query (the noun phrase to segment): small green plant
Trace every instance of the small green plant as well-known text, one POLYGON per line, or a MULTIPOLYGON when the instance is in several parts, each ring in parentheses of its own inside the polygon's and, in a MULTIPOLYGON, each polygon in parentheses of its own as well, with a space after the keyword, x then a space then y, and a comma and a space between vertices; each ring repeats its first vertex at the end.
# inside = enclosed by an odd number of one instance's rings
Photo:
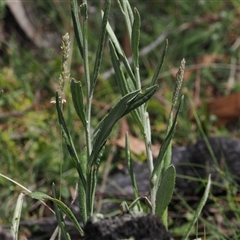
MULTIPOLYGON (((81 81, 70 80, 70 88, 74 107, 84 129, 86 147, 78 154, 74 144, 70 132, 63 115, 63 108, 65 100, 64 93, 64 86, 69 81, 70 73, 67 62, 70 48, 70 41, 68 33, 63 36, 62 45, 62 71, 59 80, 59 88, 56 94, 55 102, 59 121, 63 137, 70 155, 75 165, 79 179, 78 181, 80 213, 83 225, 94 213, 94 203, 99 167, 106 142, 115 124, 126 114, 130 113, 138 126, 145 142, 147 160, 150 173, 149 180, 151 184, 151 198, 147 200, 151 214, 157 214, 167 228, 167 207, 171 199, 174 189, 176 172, 174 167, 171 163, 171 158, 172 140, 177 122, 177 117, 183 105, 183 97, 180 97, 180 90, 182 85, 185 65, 185 59, 182 60, 176 79, 176 86, 173 92, 172 103, 166 135, 155 164, 153 160, 151 148, 151 131, 149 118, 147 110, 148 101, 158 89, 157 79, 163 64, 168 45, 167 41, 150 83, 146 89, 142 88, 139 63, 139 52, 140 30, 141 22, 140 15, 137 9, 132 10, 131 6, 127 0, 117 1, 125 20, 132 49, 132 67, 125 55, 108 20, 111 5, 111 1, 107 0, 105 9, 102 15, 101 35, 99 37, 98 47, 96 52, 93 70, 94 71, 90 72, 89 62, 88 37, 88 5, 86 0, 78 8, 77 0, 71 0, 71 9, 73 25, 77 44, 84 68, 84 88, 81 81), (109 38, 109 47, 111 60, 115 73, 115 78, 120 90, 122 96, 117 103, 99 123, 94 128, 92 125, 92 101, 98 77, 106 43, 107 35, 109 38)), ((76 217, 66 205, 58 199, 54 183, 52 188, 53 194, 53 198, 41 192, 27 192, 31 197, 42 201, 46 199, 54 202, 56 215, 61 231, 65 239, 71 239, 65 227, 64 218, 64 214, 70 218, 78 230, 80 235, 84 235, 83 229, 78 222, 76 217)), ((128 135, 126 133, 126 153, 129 172, 131 176, 135 195, 135 201, 130 206, 122 205, 127 208, 137 204, 142 211, 141 204, 137 201, 143 197, 139 196, 130 156, 128 135)), ((209 186, 208 184, 203 200, 198 209, 192 225, 194 224, 205 201, 209 191, 209 186)), ((185 234, 187 239, 188 233, 185 234)))
MULTIPOLYGON (((183 98, 181 98, 179 106, 177 104, 182 83, 185 63, 183 60, 178 74, 176 88, 173 95, 173 102, 166 137, 156 162, 154 165, 151 149, 151 133, 147 107, 148 101, 158 88, 157 79, 163 63, 167 48, 167 41, 163 54, 159 61, 156 71, 148 88, 144 92, 141 86, 139 63, 140 16, 136 8, 133 12, 128 1, 117 1, 125 19, 131 44, 132 50, 133 67, 131 67, 108 21, 109 12, 110 12, 111 1, 107 1, 105 10, 102 14, 102 21, 101 34, 95 59, 94 69, 92 74, 90 74, 88 52, 88 29, 87 2, 85 1, 80 6, 80 17, 82 21, 80 24, 77 3, 77 1, 71 1, 73 25, 80 54, 82 58, 85 72, 85 92, 80 81, 71 80, 70 85, 74 107, 84 127, 86 143, 86 148, 82 150, 79 157, 73 143, 62 113, 62 105, 64 101, 64 95, 63 90, 64 84, 69 78, 69 72, 66 66, 69 44, 68 35, 64 35, 62 48, 63 54, 62 73, 60 77, 60 86, 56 96, 56 104, 60 126, 69 152, 74 162, 79 175, 79 196, 81 216, 84 225, 88 218, 92 216, 94 212, 94 202, 97 183, 97 176, 100 162, 104 147, 113 127, 117 121, 127 114, 131 113, 139 127, 143 136, 146 147, 147 159, 150 172, 151 190, 151 212, 158 215, 164 222, 167 227, 167 221, 166 208, 169 203, 174 189, 175 173, 174 165, 170 165, 171 153, 171 142, 176 124, 177 116, 181 108, 183 98), (91 109, 94 90, 97 80, 102 59, 107 32, 109 36, 109 46, 111 59, 116 76, 116 80, 121 92, 122 97, 119 101, 100 122, 92 132, 91 115, 91 109), (86 102, 84 105, 84 92, 86 96, 86 102), (124 63, 125 73, 121 63, 124 63), (177 107, 176 113, 174 112, 177 107)), ((32 198, 43 199, 47 196, 39 193, 31 193, 32 198)), ((136 184, 134 184, 135 198, 139 198, 136 184)), ((130 167, 130 173, 134 182, 134 174, 130 167)), ((63 209, 55 199, 56 204, 63 210, 63 209)), ((129 157, 129 166, 131 166, 131 161, 129 157)), ((62 216, 58 218, 61 223, 62 216)), ((62 211, 57 211, 60 216, 62 211)), ((82 229, 79 233, 83 234, 82 229)), ((73 221, 76 222, 72 216, 73 221)))

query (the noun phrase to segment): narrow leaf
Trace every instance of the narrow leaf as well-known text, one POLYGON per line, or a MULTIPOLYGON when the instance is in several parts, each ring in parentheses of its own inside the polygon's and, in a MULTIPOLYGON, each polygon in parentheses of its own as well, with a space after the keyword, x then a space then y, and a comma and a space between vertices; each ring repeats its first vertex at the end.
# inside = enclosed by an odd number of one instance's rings
POLYGON ((104 145, 107 140, 108 136, 109 136, 114 125, 117 121, 123 117, 125 112, 129 106, 128 105, 129 102, 136 97, 139 92, 140 91, 136 91, 128 94, 121 98, 119 102, 113 107, 105 118, 103 118, 96 128, 93 135, 93 150, 91 156, 91 161, 89 162, 90 166, 92 166, 97 157, 100 150, 104 145))
POLYGON ((110 52, 111 60, 115 73, 118 86, 119 86, 122 96, 123 96, 129 93, 130 91, 129 87, 122 70, 119 59, 115 50, 114 46, 112 42, 112 40, 110 40, 109 43, 110 52))
POLYGON ((168 41, 166 38, 165 45, 164 50, 163 50, 161 58, 158 62, 157 67, 154 73, 151 83, 151 85, 153 85, 157 83, 157 79, 162 67, 165 57, 166 53, 167 53, 168 45, 168 41))
POLYGON ((169 145, 173 137, 177 121, 177 118, 182 106, 183 102, 183 97, 182 97, 176 113, 171 127, 167 134, 167 135, 163 142, 160 150, 155 164, 154 167, 151 178, 151 183, 152 181, 153 185, 157 185, 159 184, 155 181, 161 179, 160 175, 161 177, 163 169, 164 162, 163 164, 164 157, 168 148, 169 145))
POLYGON ((108 21, 106 28, 110 38, 112 41, 115 47, 117 52, 119 53, 117 54, 124 55, 124 53, 120 44, 110 24, 109 23, 108 21))
MULTIPOLYGON (((61 230, 61 233, 59 230, 58 234, 63 233, 64 237, 64 239, 69 240, 71 239, 69 234, 66 229, 66 225, 64 221, 62 212, 61 212, 56 203, 54 203, 54 208, 58 224, 58 225, 61 230)), ((56 188, 54 182, 52 185, 52 193, 54 198, 57 198, 56 188)), ((61 237, 60 235, 59 237, 61 237)))
POLYGON ((133 62, 135 67, 139 67, 139 48, 140 30, 140 17, 139 13, 135 7, 134 12, 134 19, 132 31, 132 37, 131 42, 132 50, 133 62))
POLYGON ((86 21, 88 17, 87 10, 87 5, 85 2, 81 4, 80 7, 80 13, 84 20, 85 21, 86 21))
POLYGON ((57 109, 59 122, 62 130, 63 136, 67 145, 68 150, 77 170, 83 184, 83 186, 85 189, 86 191, 86 180, 83 173, 74 145, 71 137, 67 127, 63 116, 62 113, 59 101, 58 92, 56 92, 56 107, 57 109))
POLYGON ((131 67, 125 54, 123 55, 119 55, 119 56, 125 67, 127 72, 129 75, 129 76, 132 80, 135 85, 136 85, 135 81, 135 77, 132 71, 131 67))
MULTIPOLYGON (((111 39, 110 39, 109 44, 111 59, 116 76, 117 83, 120 89, 122 96, 123 96, 129 93, 129 92, 133 92, 136 88, 136 86, 134 86, 133 82, 129 77, 126 81, 126 79, 123 73, 119 59, 114 46, 111 39)), ((134 119, 137 123, 140 128, 141 132, 143 132, 142 120, 141 119, 138 111, 136 110, 135 110, 131 112, 131 113, 134 119)))
POLYGON ((182 240, 187 240, 191 232, 194 225, 198 219, 202 210, 206 203, 210 192, 211 182, 211 175, 209 175, 208 182, 202 198, 201 199, 194 216, 193 220, 192 220, 186 233, 182 238, 182 240))
POLYGON ((14 237, 14 239, 18 239, 19 226, 20 222, 21 215, 23 202, 24 198, 27 195, 23 193, 20 193, 18 197, 16 205, 13 216, 12 221, 11 232, 14 237))
POLYGON ((70 81, 70 86, 72 98, 75 110, 81 121, 85 129, 86 129, 86 124, 85 107, 83 101, 84 97, 83 96, 83 92, 82 85, 80 81, 75 81, 73 78, 71 82, 70 81))
POLYGON ((28 195, 34 199, 41 200, 49 200, 53 202, 65 213, 75 226, 81 235, 82 237, 84 234, 84 233, 78 222, 78 221, 70 209, 61 201, 55 198, 53 198, 46 194, 41 192, 33 192, 28 195))
POLYGON ((110 39, 111 39, 116 49, 116 51, 119 55, 120 60, 122 61, 127 71, 127 72, 134 83, 135 80, 135 77, 133 73, 127 58, 125 55, 124 51, 123 51, 119 42, 116 36, 109 23, 107 23, 107 31, 109 35, 110 39))
POLYGON ((164 173, 159 187, 157 192, 156 199, 156 213, 161 219, 165 210, 169 204, 173 194, 175 184, 176 172, 175 167, 172 165, 170 165, 164 173))
POLYGON ((134 17, 134 13, 133 15, 132 9, 130 5, 129 1, 126 1, 126 6, 127 12, 129 17, 128 17, 130 21, 131 25, 133 25, 134 17))
POLYGON ((123 15, 125 15, 124 10, 122 6, 122 4, 120 0, 117 0, 118 5, 120 10, 123 15))
POLYGON ((130 112, 137 108, 148 101, 154 94, 158 89, 159 88, 158 85, 153 85, 155 86, 152 86, 146 89, 145 93, 139 93, 134 100, 134 102, 133 100, 124 114, 125 115, 130 112))
POLYGON ((76 39, 80 54, 82 54, 81 55, 83 59, 83 38, 80 24, 78 10, 78 1, 76 0, 71 0, 71 12, 73 24, 74 31, 76 39))
POLYGON ((113 107, 105 118, 99 123, 94 132, 93 141, 93 150, 91 156, 90 166, 93 166, 92 165, 96 159, 97 155, 99 151, 104 145, 107 140, 107 139, 110 134, 112 129, 116 122, 120 119, 125 115, 134 110, 143 104, 151 98, 158 88, 157 84, 147 89, 145 93, 143 94, 139 93, 139 91, 135 91, 126 95, 120 99, 116 106, 113 107))
POLYGON ((97 176, 99 168, 100 160, 102 156, 104 151, 104 147, 102 147, 102 148, 98 154, 97 157, 96 162, 95 160, 94 165, 88 168, 87 179, 88 184, 87 187, 86 202, 87 200, 87 212, 88 216, 92 216, 93 214, 93 209, 95 201, 94 202, 96 189, 97 183, 97 176))
POLYGON ((128 32, 130 39, 131 39, 133 20, 134 22, 133 18, 134 19, 131 7, 128 1, 123 1, 124 16, 128 32))
POLYGON ((130 153, 130 145, 129 140, 128 133, 126 133, 125 138, 125 150, 127 162, 128 171, 130 175, 133 188, 134 194, 134 198, 137 199, 138 197, 138 189, 137 187, 135 175, 133 169, 133 164, 130 153))
POLYGON ((102 155, 102 150, 104 149, 103 147, 100 151, 100 153, 98 154, 96 162, 95 161, 94 165, 91 170, 90 175, 90 203, 92 203, 88 205, 90 206, 89 212, 90 216, 92 216, 94 207, 94 202, 96 189, 97 183, 97 176, 99 168, 99 162, 102 155))
MULTIPOLYGON (((89 99, 90 98, 91 90, 90 70, 89 65, 89 60, 88 41, 88 21, 87 23, 88 17, 88 8, 87 1, 83 1, 83 2, 80 6, 80 13, 82 17, 82 26, 83 44, 83 60, 84 70, 85 76, 84 74, 86 86, 86 91, 87 99, 89 99)), ((86 120, 89 121, 89 119, 86 120)), ((88 110, 88 105, 87 108, 88 110)))
POLYGON ((85 225, 87 221, 87 206, 86 197, 86 193, 82 184, 82 182, 79 177, 78 186, 78 192, 79 204, 80 212, 82 219, 83 224, 85 225))
POLYGON ((110 11, 111 4, 111 0, 107 0, 106 6, 104 12, 101 29, 100 34, 101 32, 99 43, 98 41, 98 46, 95 59, 95 63, 93 72, 93 76, 91 82, 92 82, 91 91, 93 91, 96 84, 97 78, 101 63, 102 59, 103 51, 105 42, 106 34, 106 28, 110 11))

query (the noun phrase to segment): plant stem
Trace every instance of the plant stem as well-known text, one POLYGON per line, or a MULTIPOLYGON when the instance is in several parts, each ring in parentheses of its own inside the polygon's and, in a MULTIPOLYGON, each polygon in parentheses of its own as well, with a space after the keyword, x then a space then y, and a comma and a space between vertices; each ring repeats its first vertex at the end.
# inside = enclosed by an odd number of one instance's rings
MULTIPOLYGON (((83 18, 82 32, 83 34, 83 60, 85 76, 86 92, 86 128, 85 132, 87 149, 87 157, 88 161, 89 161, 92 150, 91 131, 91 110, 92 98, 91 85, 89 68, 88 53, 88 40, 87 11, 87 4, 86 0, 85 0, 81 6, 80 7, 80 11, 83 18)), ((91 177, 88 176, 86 180, 87 180, 86 189, 86 199, 87 217, 89 217, 92 215, 91 190, 91 177)), ((87 174, 87 175, 91 174, 91 169, 88 169, 87 174)))
POLYGON ((82 6, 83 11, 82 12, 84 20, 83 23, 83 59, 85 75, 86 91, 86 101, 87 99, 86 106, 86 124, 87 122, 86 134, 87 154, 89 160, 89 158, 92 150, 91 137, 90 135, 91 131, 91 108, 92 98, 91 89, 90 74, 89 69, 88 50, 88 37, 87 18, 87 6, 85 2, 82 6))

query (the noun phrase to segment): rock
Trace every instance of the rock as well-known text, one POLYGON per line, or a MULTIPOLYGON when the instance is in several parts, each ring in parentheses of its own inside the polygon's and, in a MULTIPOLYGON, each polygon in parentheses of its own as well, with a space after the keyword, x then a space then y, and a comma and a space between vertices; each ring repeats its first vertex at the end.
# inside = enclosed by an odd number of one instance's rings
MULTIPOLYGON (((222 137, 216 137, 212 138, 208 138, 210 148, 212 151, 214 158, 210 152, 207 145, 203 139, 198 140, 195 144, 185 147, 173 148, 172 153, 172 162, 176 169, 177 175, 175 188, 177 192, 181 192, 185 194, 196 194, 203 189, 209 174, 211 174, 213 183, 214 182, 220 183, 224 181, 235 181, 239 182, 240 178, 240 141, 222 137)), ((117 195, 133 196, 133 191, 131 183, 131 179, 126 168, 126 169, 111 176, 108 184, 106 188, 106 193, 111 195, 119 196, 117 195)), ((147 163, 140 164, 138 163, 134 163, 134 172, 136 175, 136 179, 138 187, 140 193, 146 194, 150 191, 149 180, 149 173, 147 163)), ((219 186, 213 186, 212 191, 217 192, 221 192, 224 190, 219 186)))
POLYGON ((213 184, 212 185, 212 191, 216 193, 223 192, 224 184, 221 184, 227 181, 228 183, 234 181, 239 182, 240 172, 240 141, 234 140, 228 138, 220 137, 219 138, 215 137, 216 138, 208 138, 209 148, 203 139, 198 140, 195 144, 187 147, 186 148, 181 156, 176 155, 177 148, 173 153, 172 162, 176 167, 176 171, 179 176, 176 181, 176 190, 188 194, 195 193, 202 190, 205 185, 207 179, 210 173, 213 184), (181 176, 189 176, 196 179, 188 180, 179 177, 181 176), (219 183, 217 187, 215 183, 219 183))
POLYGON ((89 219, 86 224, 84 228, 85 235, 83 240, 111 240, 124 239, 147 240, 170 240, 171 238, 169 234, 160 220, 158 216, 154 215, 148 214, 133 216, 129 214, 125 214, 111 218, 107 218, 101 219, 97 221, 93 218, 89 219))

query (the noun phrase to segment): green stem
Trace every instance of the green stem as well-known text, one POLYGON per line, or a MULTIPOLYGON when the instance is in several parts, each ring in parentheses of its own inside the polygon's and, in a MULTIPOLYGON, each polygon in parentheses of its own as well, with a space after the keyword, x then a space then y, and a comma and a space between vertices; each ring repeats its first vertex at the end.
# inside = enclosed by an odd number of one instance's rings
POLYGON ((89 69, 88 50, 88 37, 87 18, 87 8, 86 8, 84 13, 82 14, 85 14, 83 24, 83 51, 84 49, 83 55, 83 59, 85 75, 86 91, 86 100, 87 98, 86 107, 86 120, 87 126, 86 130, 87 152, 88 159, 89 159, 91 151, 92 151, 91 138, 90 134, 91 132, 91 111, 92 97, 91 88, 90 73, 89 69))
MULTIPOLYGON (((143 115, 144 133, 144 139, 146 151, 147 160, 149 172, 149 176, 151 177, 153 170, 154 167, 153 162, 153 158, 151 146, 151 134, 149 118, 148 112, 145 109, 144 111, 144 106, 141 106, 141 107, 143 111, 143 115)), ((155 207, 156 191, 151 191, 152 209, 152 213, 156 212, 155 211, 155 207)))
MULTIPOLYGON (((81 6, 80 8, 81 14, 83 18, 82 30, 83 34, 83 61, 85 74, 86 92, 86 128, 85 133, 86 137, 87 153, 87 157, 88 161, 89 161, 92 149, 91 132, 91 106, 92 100, 91 85, 89 68, 88 53, 88 36, 87 15, 87 4, 86 0, 85 0, 81 6)), ((90 217, 92 212, 91 205, 92 207, 91 198, 91 177, 87 176, 86 193, 86 201, 87 213, 87 217, 90 217)), ((91 171, 89 168, 87 171, 87 175, 89 175, 91 171)))

